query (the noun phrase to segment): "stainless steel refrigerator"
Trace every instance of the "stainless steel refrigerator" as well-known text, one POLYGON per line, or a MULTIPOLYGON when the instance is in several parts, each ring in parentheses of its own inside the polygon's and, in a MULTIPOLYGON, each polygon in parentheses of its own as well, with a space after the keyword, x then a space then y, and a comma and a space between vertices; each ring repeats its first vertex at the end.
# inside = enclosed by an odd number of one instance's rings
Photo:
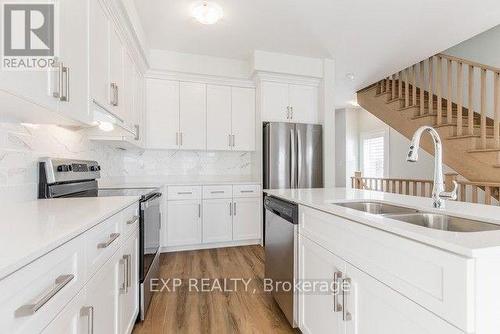
POLYGON ((264 164, 264 189, 291 188, 319 188, 323 187, 323 159, 322 136, 322 125, 271 122, 264 124, 263 138, 264 164))

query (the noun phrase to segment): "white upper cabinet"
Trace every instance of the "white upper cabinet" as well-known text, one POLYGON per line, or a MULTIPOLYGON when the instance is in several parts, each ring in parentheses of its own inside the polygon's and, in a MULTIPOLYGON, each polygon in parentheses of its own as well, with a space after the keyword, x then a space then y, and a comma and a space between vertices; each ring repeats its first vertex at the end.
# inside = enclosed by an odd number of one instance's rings
POLYGON ((306 123, 314 124, 319 122, 318 111, 318 87, 311 85, 303 85, 264 81, 261 83, 262 107, 262 121, 279 122, 306 123))
MULTIPOLYGON (((121 118, 125 121, 127 121, 125 113, 125 96, 126 92, 124 90, 124 54, 122 44, 117 32, 112 25, 109 29, 109 48, 110 52, 109 59, 109 90, 108 101, 110 101, 110 105, 108 106, 113 113, 121 118)), ((110 26, 111 22, 109 22, 110 26)))
POLYGON ((179 139, 180 148, 188 150, 206 150, 206 85, 204 84, 187 82, 180 82, 180 116, 179 139))
POLYGON ((109 94, 110 90, 109 77, 109 45, 108 43, 109 29, 108 19, 100 2, 101 1, 89 1, 90 7, 90 12, 89 16, 90 20, 90 72, 90 92, 91 98, 101 105, 106 106, 110 105, 109 94))
POLYGON ((251 88, 246 88, 232 87, 232 98, 231 102, 232 116, 232 149, 238 151, 255 151, 255 137, 256 133, 255 124, 255 89, 251 88))
POLYGON ((178 136, 179 128, 179 81, 174 81, 148 79, 146 82, 146 93, 147 97, 146 110, 146 125, 147 147, 151 149, 177 149, 179 146, 179 140, 178 136))
POLYGON ((289 107, 288 88, 288 84, 284 83, 280 83, 263 81, 261 84, 262 106, 262 114, 261 116, 263 121, 278 122, 289 122, 289 107))
POLYGON ((73 118, 83 123, 90 124, 91 120, 89 113, 88 100, 88 60, 87 43, 81 43, 86 40, 88 33, 86 19, 89 9, 89 2, 78 0, 58 0, 60 32, 59 38, 60 42, 59 55, 59 66, 55 85, 59 84, 59 88, 55 90, 60 99, 59 110, 63 115, 73 118))
POLYGON ((134 98, 136 87, 136 82, 137 78, 134 64, 132 60, 127 51, 124 51, 123 56, 123 72, 124 78, 122 88, 123 86, 121 97, 121 107, 122 115, 124 119, 128 120, 131 126, 137 125, 137 118, 135 114, 134 102, 134 98))
POLYGON ((246 88, 223 86, 207 85, 207 150, 224 150, 251 151, 255 150, 255 90, 251 88, 246 88))
POLYGON ((295 123, 318 123, 318 88, 313 86, 299 85, 291 84, 289 87, 289 94, 290 116, 291 121, 295 123))
POLYGON ((232 137, 231 136, 232 132, 231 126, 232 122, 231 115, 231 87, 225 86, 207 85, 207 150, 231 150, 232 137))

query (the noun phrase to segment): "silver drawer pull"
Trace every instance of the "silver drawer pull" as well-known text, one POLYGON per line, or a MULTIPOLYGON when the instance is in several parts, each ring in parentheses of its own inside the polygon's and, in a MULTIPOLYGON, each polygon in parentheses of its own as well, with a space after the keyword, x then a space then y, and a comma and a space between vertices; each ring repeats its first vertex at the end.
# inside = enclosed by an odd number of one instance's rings
POLYGON ((178 195, 188 195, 192 194, 192 192, 177 192, 178 195))
POLYGON ((346 279, 342 279, 342 290, 343 310, 343 321, 351 321, 352 319, 352 315, 348 310, 348 295, 350 294, 350 290, 352 286, 352 282, 350 278, 344 278, 346 279))
POLYGON ((127 223, 128 225, 135 224, 137 221, 138 223, 139 217, 140 216, 133 216, 133 218, 132 219, 127 221, 127 223))
POLYGON ((244 193, 252 193, 255 191, 251 190, 242 190, 239 192, 244 193))
POLYGON ((343 272, 338 271, 334 273, 334 282, 336 291, 334 291, 334 296, 333 294, 334 300, 334 312, 342 312, 343 308, 342 303, 341 305, 339 301, 339 297, 341 294, 341 288, 343 272))
POLYGON ((94 332, 94 307, 92 306, 85 306, 80 310, 80 314, 82 317, 87 316, 88 318, 88 334, 93 334, 94 332))
POLYGON ((61 275, 55 279, 55 283, 51 290, 41 298, 37 301, 35 303, 31 304, 24 305, 18 308, 15 312, 15 317, 20 317, 29 316, 34 314, 42 307, 63 288, 71 281, 74 279, 75 275, 71 274, 61 275))
POLYGON ((108 241, 100 243, 97 246, 97 248, 102 249, 102 248, 106 248, 114 242, 120 235, 120 233, 114 233, 110 234, 108 241))
POLYGON ((224 191, 211 191, 212 194, 220 194, 224 193, 224 191))

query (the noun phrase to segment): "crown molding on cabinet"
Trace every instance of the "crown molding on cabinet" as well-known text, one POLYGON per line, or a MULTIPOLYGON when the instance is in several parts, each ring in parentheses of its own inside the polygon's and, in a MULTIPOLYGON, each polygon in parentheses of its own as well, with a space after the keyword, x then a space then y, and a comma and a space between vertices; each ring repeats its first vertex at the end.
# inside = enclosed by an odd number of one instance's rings
POLYGON ((144 75, 149 68, 149 63, 147 55, 147 50, 144 50, 143 45, 136 33, 132 23, 122 2, 121 1, 105 0, 100 0, 106 9, 110 18, 113 22, 125 44, 127 45, 127 49, 130 55, 133 59, 140 72, 144 75))
POLYGON ((256 86, 254 81, 250 79, 243 79, 231 78, 215 76, 198 74, 194 74, 179 72, 159 70, 150 70, 145 73, 145 78, 154 79, 159 79, 176 81, 193 82, 208 84, 219 85, 232 86, 250 88, 255 88, 256 86))
POLYGON ((319 87, 322 79, 318 78, 309 77, 284 74, 274 72, 260 71, 256 71, 253 76, 255 82, 266 81, 278 82, 283 83, 319 87))

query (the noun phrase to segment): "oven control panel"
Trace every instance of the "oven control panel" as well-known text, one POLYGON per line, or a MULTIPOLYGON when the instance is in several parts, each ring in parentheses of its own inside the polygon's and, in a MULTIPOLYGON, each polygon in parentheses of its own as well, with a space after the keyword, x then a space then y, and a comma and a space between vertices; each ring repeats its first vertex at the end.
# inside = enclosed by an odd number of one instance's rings
POLYGON ((100 172, 101 168, 96 161, 86 160, 63 159, 45 158, 40 160, 40 173, 44 174, 48 183, 55 183, 76 181, 83 180, 92 180, 100 178, 100 172))

